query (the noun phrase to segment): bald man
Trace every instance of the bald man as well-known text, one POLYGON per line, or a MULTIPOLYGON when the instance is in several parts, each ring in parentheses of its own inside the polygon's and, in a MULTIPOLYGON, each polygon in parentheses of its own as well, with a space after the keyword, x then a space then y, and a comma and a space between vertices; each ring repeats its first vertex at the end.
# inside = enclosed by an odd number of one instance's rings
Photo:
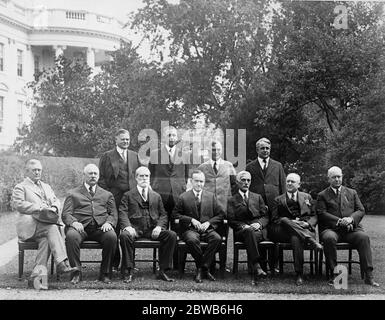
POLYGON ((321 250, 322 247, 316 240, 315 228, 317 223, 317 217, 314 208, 312 197, 308 194, 298 190, 301 183, 299 174, 291 173, 286 177, 286 188, 287 192, 275 198, 274 204, 272 210, 272 223, 269 229, 269 238, 275 242, 287 242, 291 243, 293 249, 294 267, 296 274, 296 284, 299 286, 303 284, 304 245, 309 244, 314 250, 321 250))
POLYGON ((137 182, 136 188, 125 193, 119 208, 119 225, 121 230, 120 237, 120 242, 122 250, 122 265, 121 272, 123 281, 127 283, 132 281, 132 272, 134 265, 134 241, 139 238, 158 240, 160 241, 159 256, 159 268, 158 279, 170 282, 175 281, 168 277, 164 270, 172 268, 172 258, 176 243, 177 237, 175 232, 168 229, 168 215, 164 208, 162 201, 161 196, 150 188, 150 172, 148 168, 142 166, 137 169, 135 173, 135 178, 137 182))
POLYGON ((71 282, 76 285, 81 279, 80 245, 85 240, 91 240, 99 242, 102 246, 102 259, 99 280, 105 283, 111 283, 112 260, 117 244, 117 237, 113 227, 116 227, 118 216, 114 198, 111 192, 105 190, 97 185, 99 177, 99 170, 97 166, 93 164, 88 164, 84 169, 83 175, 84 183, 76 188, 69 191, 64 203, 63 210, 63 221, 66 226, 66 245, 70 263, 72 267, 76 267, 80 270, 74 273, 71 282))
POLYGON ((261 258, 258 245, 261 241, 266 240, 267 236, 266 227, 269 221, 266 207, 261 195, 248 191, 251 183, 251 176, 249 172, 245 171, 242 171, 237 174, 236 179, 239 191, 228 200, 227 209, 227 213, 229 221, 229 225, 233 228, 235 241, 239 241, 244 242, 246 247, 248 260, 249 264, 252 265, 252 285, 256 285, 258 276, 266 275, 260 265, 261 258))
MULTIPOLYGON (((342 180, 343 176, 342 171, 339 167, 333 166, 328 171, 328 175, 329 187, 318 194, 317 201, 317 212, 319 223, 319 229, 320 239, 323 243, 326 262, 332 271, 337 266, 337 257, 336 242, 347 242, 353 245, 357 250, 359 254, 361 267, 364 271, 365 275, 364 283, 378 288, 379 284, 373 280, 373 272, 372 255, 369 237, 364 231, 360 223, 365 214, 365 210, 355 190, 342 186, 342 180)), ((332 286, 334 282, 332 278, 328 283, 332 286)))

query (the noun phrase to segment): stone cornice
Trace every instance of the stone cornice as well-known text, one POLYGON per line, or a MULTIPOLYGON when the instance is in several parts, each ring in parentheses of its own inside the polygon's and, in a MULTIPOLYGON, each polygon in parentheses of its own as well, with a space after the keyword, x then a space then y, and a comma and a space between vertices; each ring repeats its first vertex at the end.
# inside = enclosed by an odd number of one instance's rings
POLYGON ((32 30, 32 27, 27 24, 21 22, 11 18, 7 17, 7 16, 0 13, 0 22, 4 22, 9 25, 16 27, 21 30, 28 33, 29 32, 32 30))

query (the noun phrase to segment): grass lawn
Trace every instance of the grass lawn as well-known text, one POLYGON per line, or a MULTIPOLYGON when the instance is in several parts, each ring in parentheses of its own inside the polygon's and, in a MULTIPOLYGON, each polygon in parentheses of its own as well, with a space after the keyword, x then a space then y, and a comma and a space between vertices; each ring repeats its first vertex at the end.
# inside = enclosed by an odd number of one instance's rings
MULTIPOLYGON (((232 249, 232 232, 230 232, 228 247, 227 271, 224 279, 219 279, 215 282, 205 281, 201 284, 196 284, 193 280, 195 269, 193 263, 187 263, 184 279, 178 279, 173 283, 167 283, 159 280, 155 280, 150 263, 137 263, 138 270, 134 276, 134 281, 130 284, 124 284, 116 274, 110 286, 97 282, 99 263, 83 264, 83 281, 75 286, 68 282, 68 276, 58 283, 54 274, 49 280, 50 288, 55 289, 75 288, 82 289, 126 289, 130 290, 149 289, 185 291, 201 291, 203 295, 205 291, 214 292, 246 292, 275 293, 314 294, 318 293, 325 294, 385 294, 385 274, 384 270, 385 260, 384 248, 385 244, 385 216, 368 216, 364 218, 363 225, 370 236, 375 270, 374 274, 377 281, 381 284, 381 288, 373 288, 363 284, 361 279, 358 265, 353 265, 353 274, 349 279, 348 290, 337 290, 327 284, 325 277, 321 278, 310 277, 303 286, 297 287, 294 282, 294 272, 292 264, 284 264, 284 274, 260 280, 258 287, 251 287, 245 264, 239 264, 239 275, 238 279, 231 273, 233 256, 232 249)), ((24 268, 25 272, 23 281, 17 281, 17 256, 5 266, 0 267, 0 288, 24 288, 28 285, 25 279, 31 272, 36 251, 26 251, 24 268)), ((82 259, 100 260, 100 250, 82 250, 82 259)), ((142 250, 138 249, 137 254, 142 257, 151 257, 152 250, 142 250)), ((246 252, 242 250, 240 255, 240 259, 245 259, 246 252)), ((291 252, 285 250, 286 258, 291 258, 291 252)), ((177 278, 177 271, 171 271, 170 275, 177 278)), ((10 225, 4 228, 4 224, 0 224, 0 229, 10 229, 10 225)), ((305 265, 305 272, 309 271, 305 265)), ((340 250, 339 255, 344 254, 340 250)), ((358 253, 354 252, 355 257, 358 253)))
POLYGON ((17 214, 14 212, 5 212, 1 213, 0 211, 0 245, 16 237, 17 236, 16 231, 16 222, 17 214))

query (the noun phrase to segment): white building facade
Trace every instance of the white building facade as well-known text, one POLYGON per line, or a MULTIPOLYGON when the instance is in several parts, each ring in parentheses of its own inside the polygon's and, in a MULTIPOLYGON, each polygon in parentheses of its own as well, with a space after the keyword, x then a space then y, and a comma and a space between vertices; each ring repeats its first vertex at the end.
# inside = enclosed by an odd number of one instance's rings
POLYGON ((18 129, 24 124, 29 124, 34 112, 28 102, 29 91, 26 85, 35 79, 36 74, 53 66, 55 58, 62 53, 67 58, 83 59, 97 73, 100 69, 100 65, 108 59, 107 51, 112 51, 119 48, 121 39, 127 40, 124 34, 123 23, 115 18, 84 10, 73 11, 65 9, 60 9, 41 7, 31 7, 23 6, 15 0, 0 0, 0 149, 6 149, 11 146, 18 135, 18 129))

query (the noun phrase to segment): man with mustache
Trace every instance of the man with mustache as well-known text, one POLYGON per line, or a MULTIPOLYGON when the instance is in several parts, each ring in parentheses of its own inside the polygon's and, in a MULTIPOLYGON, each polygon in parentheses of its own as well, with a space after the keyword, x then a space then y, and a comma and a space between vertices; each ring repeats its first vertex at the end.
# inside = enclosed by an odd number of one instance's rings
POLYGON ((79 271, 74 272, 71 282, 76 285, 81 279, 80 245, 85 240, 91 240, 99 242, 102 246, 102 259, 99 279, 105 283, 111 283, 110 279, 112 271, 112 260, 117 244, 117 237, 114 228, 117 224, 118 216, 114 198, 111 192, 105 190, 97 185, 99 177, 99 170, 97 166, 93 164, 87 164, 84 169, 84 183, 76 188, 69 191, 68 195, 65 200, 63 208, 63 221, 66 226, 66 246, 71 266, 77 267, 79 271))

